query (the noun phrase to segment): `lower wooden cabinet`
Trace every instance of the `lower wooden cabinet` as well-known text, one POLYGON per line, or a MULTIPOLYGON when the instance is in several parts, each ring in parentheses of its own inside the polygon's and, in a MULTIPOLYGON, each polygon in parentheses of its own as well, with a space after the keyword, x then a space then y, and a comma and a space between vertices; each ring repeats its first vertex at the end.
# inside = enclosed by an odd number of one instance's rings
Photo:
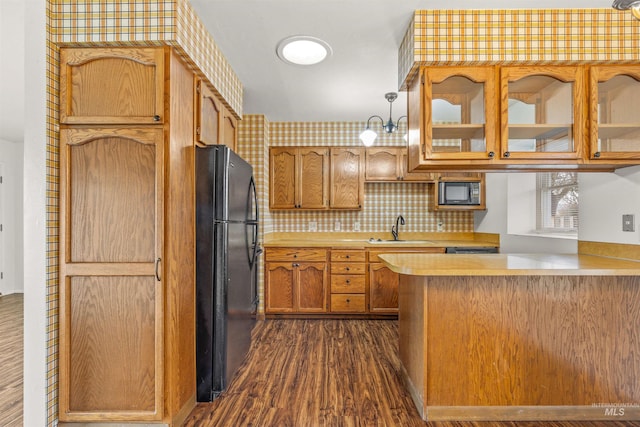
POLYGON ((394 272, 381 263, 369 263, 369 310, 373 313, 398 313, 398 296, 399 274, 394 272))
POLYGON ((326 250, 304 249, 289 249, 275 248, 266 250, 265 257, 265 314, 322 313, 327 311, 327 300, 328 288, 326 254, 326 250))
POLYGON ((366 313, 366 300, 365 296, 366 282, 366 254, 364 250, 331 250, 331 312, 366 313))
POLYGON ((366 249, 296 248, 272 247, 265 250, 265 314, 283 314, 302 315, 306 314, 357 315, 398 315, 398 297, 399 275, 386 267, 377 256, 383 253, 444 253, 445 247, 415 248, 373 248, 366 249))

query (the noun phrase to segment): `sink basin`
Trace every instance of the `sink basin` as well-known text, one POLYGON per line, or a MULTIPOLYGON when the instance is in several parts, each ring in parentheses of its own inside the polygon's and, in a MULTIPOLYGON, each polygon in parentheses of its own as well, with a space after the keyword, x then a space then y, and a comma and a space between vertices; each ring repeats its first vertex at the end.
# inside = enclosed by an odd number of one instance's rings
POLYGON ((375 244, 387 245, 390 244, 394 245, 411 244, 429 244, 434 242, 427 240, 401 240, 403 239, 397 240, 387 240, 371 238, 367 241, 370 243, 375 244))

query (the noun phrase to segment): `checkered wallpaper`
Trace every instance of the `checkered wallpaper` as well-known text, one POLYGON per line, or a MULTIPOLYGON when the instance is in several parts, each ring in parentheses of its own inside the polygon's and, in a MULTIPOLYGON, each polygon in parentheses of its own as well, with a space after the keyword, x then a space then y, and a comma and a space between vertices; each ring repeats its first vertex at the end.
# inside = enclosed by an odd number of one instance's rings
POLYGON ((630 13, 606 9, 472 10, 420 10, 416 11, 399 50, 399 86, 403 88, 412 80, 420 65, 466 65, 494 63, 551 63, 560 64, 586 62, 637 62, 640 58, 640 24, 630 13))
POLYGON ((154 45, 171 45, 193 70, 212 84, 212 88, 239 119, 242 115, 243 86, 187 0, 51 0, 50 16, 53 32, 53 39, 59 46, 116 45, 154 45))
MULTIPOLYGON (((260 202, 261 238, 268 232, 308 232, 308 221, 315 221, 319 232, 334 232, 335 221, 341 221, 341 232, 353 231, 353 225, 358 220, 362 232, 380 232, 389 231, 397 216, 401 213, 407 221, 402 230, 416 232, 436 232, 438 223, 443 224, 443 232, 473 232, 473 212, 428 212, 429 196, 426 183, 369 183, 365 185, 365 204, 361 211, 269 211, 269 146, 361 146, 358 135, 366 126, 366 122, 269 122, 263 115, 246 115, 239 123, 238 153, 253 165, 260 202)), ((403 146, 404 142, 405 125, 401 122, 399 131, 394 134, 380 133, 375 146, 403 146)), ((259 284, 258 289, 260 300, 259 312, 264 313, 263 259, 259 266, 259 284)))
MULTIPOLYGON (((389 231, 398 214, 402 214, 406 220, 404 230, 415 232, 436 232, 438 222, 442 223, 446 232, 473 232, 473 212, 428 212, 429 200, 428 183, 366 183, 365 188, 365 197, 363 209, 359 211, 271 211, 271 222, 267 227, 274 232, 301 232, 308 231, 308 221, 315 221, 319 231, 334 231, 335 222, 340 221, 341 231, 353 231, 354 222, 359 222, 361 231, 366 232, 380 232, 389 231)), ((270 133, 268 142, 270 146, 362 146, 358 136, 366 126, 366 122, 272 122, 269 126, 270 133)), ((393 134, 379 133, 375 146, 404 146, 405 123, 401 122, 399 131, 393 134)), ((268 163, 265 172, 265 182, 268 182, 268 163)), ((266 201, 268 207, 268 197, 266 201)))

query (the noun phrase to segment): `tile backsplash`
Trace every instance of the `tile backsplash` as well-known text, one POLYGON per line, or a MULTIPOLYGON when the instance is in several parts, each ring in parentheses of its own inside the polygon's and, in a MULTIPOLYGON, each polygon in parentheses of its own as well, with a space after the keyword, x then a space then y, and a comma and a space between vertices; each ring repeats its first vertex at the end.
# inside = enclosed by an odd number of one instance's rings
MULTIPOLYGON (((428 210, 430 194, 426 183, 365 183, 365 196, 363 209, 356 211, 269 211, 268 206, 268 147, 279 146, 361 146, 358 135, 366 126, 366 122, 269 122, 262 116, 246 115, 240 123, 239 151, 250 156, 249 160, 256 166, 258 181, 264 182, 264 187, 260 187, 263 230, 267 232, 301 232, 312 231, 313 224, 319 232, 336 232, 337 221, 342 232, 356 231, 358 223, 361 232, 389 232, 398 214, 404 216, 406 223, 402 230, 409 232, 473 232, 473 212, 432 212, 428 210)), ((404 125, 402 122, 399 131, 393 134, 380 133, 375 146, 404 146, 404 125)))

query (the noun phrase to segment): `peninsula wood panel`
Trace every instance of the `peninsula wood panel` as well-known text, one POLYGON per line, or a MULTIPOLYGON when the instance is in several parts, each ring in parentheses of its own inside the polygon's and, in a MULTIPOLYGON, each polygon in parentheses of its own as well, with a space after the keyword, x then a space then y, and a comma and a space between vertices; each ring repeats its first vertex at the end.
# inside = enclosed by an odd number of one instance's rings
MULTIPOLYGON (((607 419, 604 409, 593 405, 599 403, 624 404, 640 401, 640 368, 635 357, 640 351, 640 279, 634 276, 462 276, 422 277, 401 275, 400 355, 412 393, 421 413, 431 419, 504 419, 607 419)), ((638 408, 627 408, 622 419, 639 419, 640 415, 638 408)))

